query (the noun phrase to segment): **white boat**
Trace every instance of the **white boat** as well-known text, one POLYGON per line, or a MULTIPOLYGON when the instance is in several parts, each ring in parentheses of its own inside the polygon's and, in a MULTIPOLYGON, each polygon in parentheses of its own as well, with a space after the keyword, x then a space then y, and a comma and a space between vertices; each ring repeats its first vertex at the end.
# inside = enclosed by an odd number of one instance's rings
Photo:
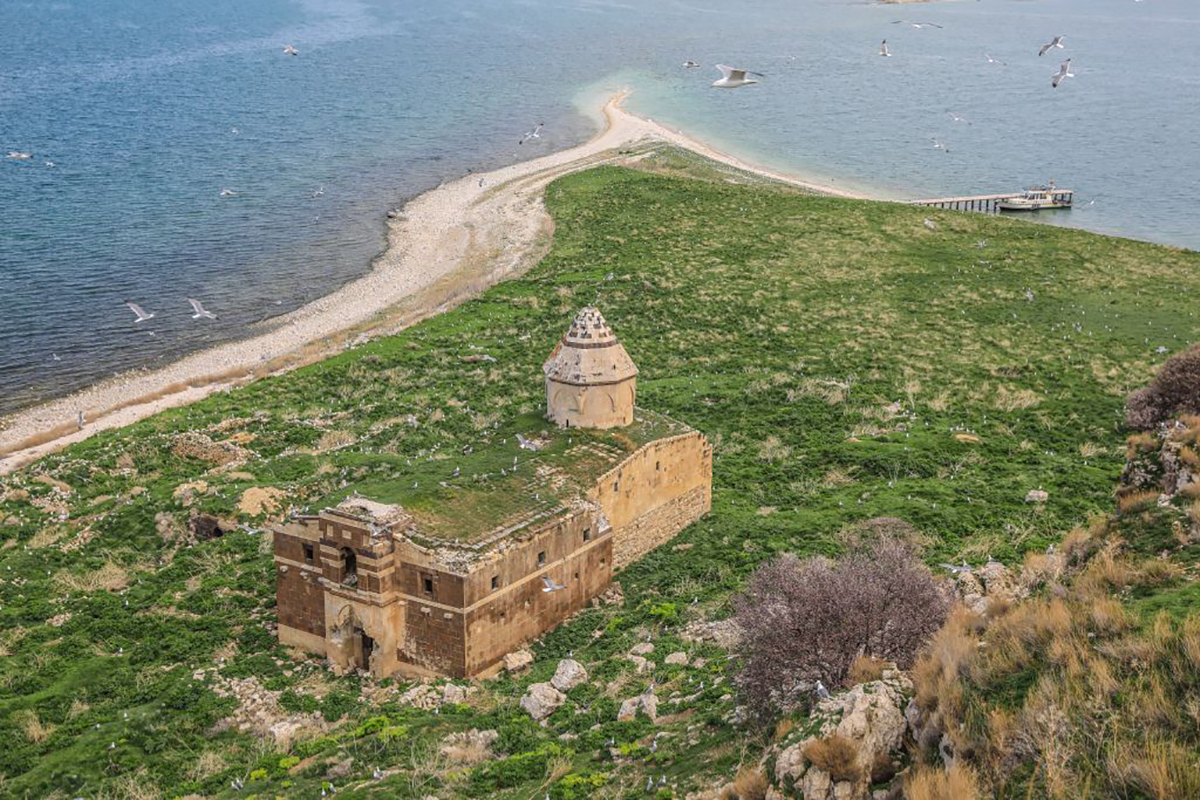
POLYGON ((1073 200, 1073 190, 1058 189, 1052 185, 1047 187, 1034 187, 1026 190, 1019 195, 998 201, 997 208, 1003 211, 1035 211, 1043 209, 1070 208, 1073 200))

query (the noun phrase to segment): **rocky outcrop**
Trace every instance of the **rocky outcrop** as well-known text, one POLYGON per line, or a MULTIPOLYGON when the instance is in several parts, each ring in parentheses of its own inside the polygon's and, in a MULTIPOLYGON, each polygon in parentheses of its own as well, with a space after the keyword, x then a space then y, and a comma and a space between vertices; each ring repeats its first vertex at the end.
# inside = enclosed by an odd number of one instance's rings
POLYGON ((170 452, 177 457, 196 459, 214 466, 223 466, 233 463, 240 463, 249 459, 253 453, 235 444, 227 442, 215 442, 206 434, 195 432, 185 432, 176 437, 170 452))
POLYGON ((1028 595, 1027 585, 1007 567, 999 562, 990 560, 984 565, 976 569, 966 568, 960 569, 955 576, 954 583, 955 593, 967 608, 980 615, 986 615, 996 602, 1007 604, 1028 595))
POLYGON ((700 620, 689 623, 684 629, 681 635, 685 641, 713 643, 724 649, 731 649, 737 645, 741 637, 741 631, 732 619, 714 621, 706 621, 700 620))
POLYGON ((889 779, 896 769, 895 760, 904 742, 908 727, 905 711, 912 688, 911 682, 895 669, 885 669, 881 680, 864 683, 820 701, 812 714, 821 723, 816 735, 788 743, 776 755, 773 778, 777 784, 808 800, 862 800, 869 797, 871 783, 889 779), (813 759, 823 749, 814 745, 837 740, 838 746, 851 748, 853 756, 847 770, 835 772, 813 759))

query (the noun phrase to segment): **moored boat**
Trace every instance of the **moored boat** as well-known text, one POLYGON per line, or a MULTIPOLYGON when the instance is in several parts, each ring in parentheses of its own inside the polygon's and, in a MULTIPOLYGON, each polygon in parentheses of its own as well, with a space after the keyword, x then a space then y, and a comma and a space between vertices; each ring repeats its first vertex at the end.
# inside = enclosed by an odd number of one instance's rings
POLYGON ((1001 200, 997 202, 997 208, 1002 211, 1035 211, 1043 209, 1070 208, 1073 200, 1073 191, 1055 187, 1051 185, 1047 187, 1034 187, 1026 190, 1019 195, 1001 200))

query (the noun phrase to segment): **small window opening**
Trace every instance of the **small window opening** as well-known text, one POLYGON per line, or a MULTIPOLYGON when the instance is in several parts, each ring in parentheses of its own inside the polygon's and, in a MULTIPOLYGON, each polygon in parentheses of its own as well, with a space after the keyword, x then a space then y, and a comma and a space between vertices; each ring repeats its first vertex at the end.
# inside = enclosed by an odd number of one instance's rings
POLYGON ((538 552, 537 562, 540 567, 546 563, 546 555, 545 551, 538 552))
POLYGON ((303 546, 304 558, 306 563, 311 564, 314 562, 314 557, 315 557, 313 544, 304 544, 303 546))
POLYGON ((499 616, 502 621, 506 619, 506 613, 505 611, 501 611, 499 616))
POLYGON ((585 528, 582 535, 583 541, 590 541, 591 537, 591 532, 590 528, 585 528))
POLYGON ((579 572, 576 572, 574 573, 574 577, 577 581, 580 577, 580 573, 579 572))
POLYGON ((342 584, 352 586, 356 585, 358 581, 356 559, 354 551, 348 547, 342 549, 343 565, 343 577, 342 584))
POLYGON ((423 580, 424 591, 428 594, 432 594, 433 590, 433 581, 431 577, 424 577, 423 580))
POLYGON ((600 560, 600 566, 602 567, 606 565, 606 559, 602 558, 600 560))
POLYGON ((661 461, 656 461, 656 471, 660 471, 661 469, 661 461))
POLYGON ((493 576, 491 579, 491 589, 494 590, 498 589, 500 585, 500 581, 498 576, 493 576))
POLYGON ((619 481, 615 481, 613 485, 613 490, 618 492, 619 488, 619 481))

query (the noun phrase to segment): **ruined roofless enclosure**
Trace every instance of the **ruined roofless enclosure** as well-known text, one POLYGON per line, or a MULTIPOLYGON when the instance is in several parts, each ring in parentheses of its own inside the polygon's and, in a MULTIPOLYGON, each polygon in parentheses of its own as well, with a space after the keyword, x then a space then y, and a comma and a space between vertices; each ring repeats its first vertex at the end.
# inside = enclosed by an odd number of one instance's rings
POLYGON ((664 416, 635 407, 637 368, 596 308, 584 308, 545 363, 547 418, 518 420, 513 434, 454 461, 442 461, 446 473, 436 489, 387 485, 368 499, 355 495, 315 515, 297 517, 274 532, 280 641, 326 655, 335 670, 365 669, 375 675, 478 677, 499 671, 505 655, 557 625, 610 586, 613 570, 634 561, 707 513, 711 504, 712 449, 704 435, 664 416))

